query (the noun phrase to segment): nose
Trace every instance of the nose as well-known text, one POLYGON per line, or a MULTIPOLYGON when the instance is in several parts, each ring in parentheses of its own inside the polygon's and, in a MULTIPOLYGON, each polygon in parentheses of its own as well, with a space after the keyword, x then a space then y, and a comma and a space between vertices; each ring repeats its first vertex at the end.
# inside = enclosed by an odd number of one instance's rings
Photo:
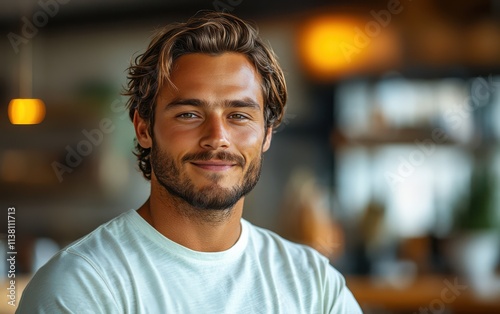
POLYGON ((223 119, 219 117, 212 117, 214 116, 208 118, 204 123, 203 134, 200 140, 200 145, 202 148, 211 150, 224 149, 228 148, 230 146, 230 142, 228 137, 228 133, 223 119))

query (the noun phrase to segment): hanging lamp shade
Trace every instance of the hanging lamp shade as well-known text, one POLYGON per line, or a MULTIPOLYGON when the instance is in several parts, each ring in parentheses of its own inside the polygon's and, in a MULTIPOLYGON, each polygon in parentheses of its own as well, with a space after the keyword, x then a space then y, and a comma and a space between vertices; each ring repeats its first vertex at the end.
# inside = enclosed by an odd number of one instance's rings
POLYGON ((33 91, 33 43, 32 41, 25 44, 20 51, 19 58, 19 98, 15 98, 10 101, 8 108, 8 116, 11 123, 15 125, 32 125, 41 123, 44 119, 46 114, 46 107, 44 102, 40 99, 34 98, 32 97, 33 91))
POLYGON ((12 99, 9 104, 8 111, 9 120, 12 124, 21 125, 25 125, 38 124, 42 122, 45 116, 46 109, 44 103, 41 99, 20 98, 16 99, 12 99))

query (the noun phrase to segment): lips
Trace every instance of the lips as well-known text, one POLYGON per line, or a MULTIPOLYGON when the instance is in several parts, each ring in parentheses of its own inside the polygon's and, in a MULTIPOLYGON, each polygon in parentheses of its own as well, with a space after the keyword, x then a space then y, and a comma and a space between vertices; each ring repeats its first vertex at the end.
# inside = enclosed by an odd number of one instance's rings
POLYGON ((224 171, 228 170, 237 165, 236 163, 232 162, 217 160, 204 160, 202 161, 191 161, 190 163, 197 167, 201 168, 205 170, 216 171, 224 171))
POLYGON ((245 159, 241 156, 227 152, 223 151, 215 153, 208 151, 203 151, 198 153, 186 154, 182 159, 182 163, 188 163, 200 168, 209 170, 218 171, 222 171, 227 170, 235 166, 240 166, 238 167, 244 168, 245 163, 245 159))

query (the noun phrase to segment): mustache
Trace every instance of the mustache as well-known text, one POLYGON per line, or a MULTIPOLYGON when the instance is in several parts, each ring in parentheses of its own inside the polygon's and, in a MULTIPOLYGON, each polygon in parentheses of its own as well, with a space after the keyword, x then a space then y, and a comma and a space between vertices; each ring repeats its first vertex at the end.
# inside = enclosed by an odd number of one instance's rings
POLYGON ((245 159, 241 156, 222 151, 215 153, 208 151, 201 152, 189 154, 186 154, 182 159, 183 163, 194 161, 206 161, 215 159, 218 160, 232 162, 242 167, 246 164, 245 159))

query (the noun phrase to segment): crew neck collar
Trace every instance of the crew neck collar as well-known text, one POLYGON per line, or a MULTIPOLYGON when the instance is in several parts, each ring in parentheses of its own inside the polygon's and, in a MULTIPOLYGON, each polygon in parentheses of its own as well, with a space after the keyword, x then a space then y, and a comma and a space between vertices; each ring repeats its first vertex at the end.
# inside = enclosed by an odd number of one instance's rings
POLYGON ((206 262, 208 263, 216 261, 218 262, 226 260, 227 261, 240 257, 246 246, 248 241, 248 227, 247 223, 244 219, 240 219, 241 231, 239 238, 233 246, 226 250, 217 252, 202 252, 193 250, 179 244, 169 239, 159 232, 138 214, 136 210, 132 209, 126 214, 126 218, 136 226, 137 231, 141 233, 154 243, 158 245, 170 253, 186 259, 196 260, 199 262, 206 262))

